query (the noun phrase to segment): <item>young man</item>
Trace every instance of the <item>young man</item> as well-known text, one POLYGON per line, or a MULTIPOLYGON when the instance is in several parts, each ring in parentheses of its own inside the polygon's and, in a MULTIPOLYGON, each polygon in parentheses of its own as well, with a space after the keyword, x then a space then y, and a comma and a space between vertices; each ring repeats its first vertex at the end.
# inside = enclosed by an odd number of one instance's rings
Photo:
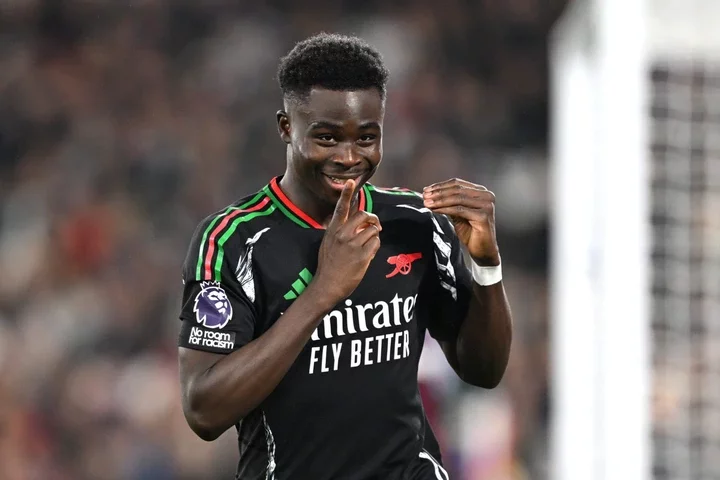
POLYGON ((447 480, 418 394, 417 371, 426 330, 440 343, 452 368, 468 383, 487 388, 496 387, 506 368, 511 340, 511 316, 501 280, 499 251, 495 240, 493 194, 483 187, 458 179, 432 184, 421 194, 399 189, 381 189, 368 183, 382 158, 382 130, 388 73, 377 52, 357 38, 322 34, 301 42, 280 62, 279 77, 285 108, 277 113, 278 134, 287 145, 287 170, 258 192, 203 220, 194 234, 183 271, 184 287, 179 355, 183 405, 188 424, 202 438, 211 442, 233 425, 238 429, 240 456, 237 478, 295 480, 380 479, 447 480))

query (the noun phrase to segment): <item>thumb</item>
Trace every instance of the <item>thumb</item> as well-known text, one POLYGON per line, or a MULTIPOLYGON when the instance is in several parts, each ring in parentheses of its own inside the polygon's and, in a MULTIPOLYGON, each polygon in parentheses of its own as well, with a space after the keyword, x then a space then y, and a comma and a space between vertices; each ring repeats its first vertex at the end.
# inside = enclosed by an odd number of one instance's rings
POLYGON ((349 213, 353 194, 355 186, 355 180, 348 180, 345 184, 335 208, 334 213, 329 225, 330 228, 336 227, 342 224, 347 220, 349 213))

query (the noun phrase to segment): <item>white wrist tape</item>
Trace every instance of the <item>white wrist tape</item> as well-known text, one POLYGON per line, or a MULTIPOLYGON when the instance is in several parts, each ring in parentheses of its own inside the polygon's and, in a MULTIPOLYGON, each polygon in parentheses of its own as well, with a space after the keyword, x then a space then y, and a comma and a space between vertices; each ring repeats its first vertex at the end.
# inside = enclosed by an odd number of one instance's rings
POLYGON ((498 283, 502 280, 502 273, 501 264, 494 266, 479 266, 472 260, 471 265, 472 278, 478 285, 485 286, 489 286, 498 283))

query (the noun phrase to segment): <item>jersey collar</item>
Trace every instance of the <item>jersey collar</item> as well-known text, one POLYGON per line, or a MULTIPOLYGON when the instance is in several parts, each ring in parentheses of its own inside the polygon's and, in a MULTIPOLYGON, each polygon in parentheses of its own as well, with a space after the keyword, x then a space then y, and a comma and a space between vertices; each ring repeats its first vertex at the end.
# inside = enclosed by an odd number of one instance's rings
MULTIPOLYGON (((324 227, 292 202, 284 193, 280 187, 279 182, 282 176, 276 176, 264 187, 264 191, 283 214, 296 224, 304 228, 324 229, 324 227)), ((367 183, 360 190, 359 195, 360 209, 372 213, 373 203, 367 183)))

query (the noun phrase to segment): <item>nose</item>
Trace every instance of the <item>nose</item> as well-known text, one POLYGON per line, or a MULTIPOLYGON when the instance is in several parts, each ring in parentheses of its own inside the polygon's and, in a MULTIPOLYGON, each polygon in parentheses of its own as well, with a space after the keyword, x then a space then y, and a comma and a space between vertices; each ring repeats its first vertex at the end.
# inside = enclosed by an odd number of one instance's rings
POLYGON ((346 145, 339 151, 334 155, 332 160, 336 164, 341 165, 345 168, 350 168, 359 164, 362 162, 362 157, 356 150, 353 145, 346 145))

